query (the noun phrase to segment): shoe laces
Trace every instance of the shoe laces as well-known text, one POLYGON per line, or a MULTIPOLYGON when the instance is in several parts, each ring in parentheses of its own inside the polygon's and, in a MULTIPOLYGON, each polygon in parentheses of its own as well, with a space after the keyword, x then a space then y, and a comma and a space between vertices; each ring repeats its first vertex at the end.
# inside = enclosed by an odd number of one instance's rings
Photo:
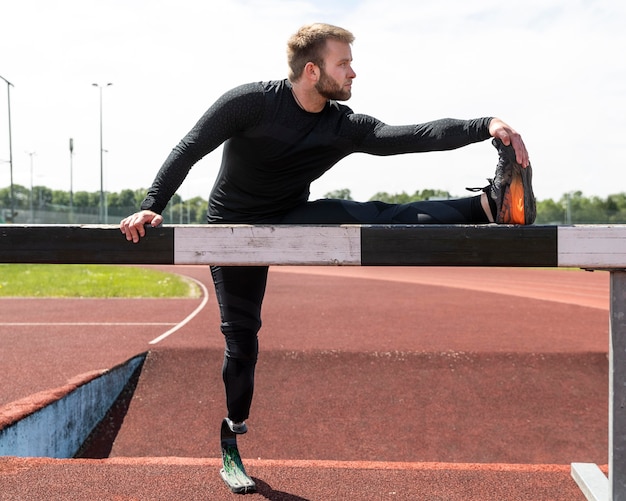
POLYGON ((466 187, 465 189, 470 192, 476 193, 478 192, 482 192, 489 193, 491 188, 493 185, 494 180, 490 178, 486 178, 489 183, 487 186, 479 187, 466 187))

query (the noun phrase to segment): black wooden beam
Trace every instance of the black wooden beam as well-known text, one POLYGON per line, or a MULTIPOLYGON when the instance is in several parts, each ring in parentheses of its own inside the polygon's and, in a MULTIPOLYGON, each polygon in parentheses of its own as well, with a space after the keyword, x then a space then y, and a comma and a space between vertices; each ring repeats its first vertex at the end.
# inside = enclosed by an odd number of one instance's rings
POLYGON ((162 227, 155 229, 150 229, 140 243, 133 245, 126 241, 118 228, 109 226, 98 227, 45 225, 39 226, 21 226, 5 225, 0 227, 0 263, 61 263, 84 264, 174 264, 174 227, 162 227))
POLYGON ((389 226, 363 226, 361 232, 361 265, 471 266, 538 266, 549 267, 558 266, 557 245, 557 226, 467 226, 435 225, 413 226, 391 225, 389 226))

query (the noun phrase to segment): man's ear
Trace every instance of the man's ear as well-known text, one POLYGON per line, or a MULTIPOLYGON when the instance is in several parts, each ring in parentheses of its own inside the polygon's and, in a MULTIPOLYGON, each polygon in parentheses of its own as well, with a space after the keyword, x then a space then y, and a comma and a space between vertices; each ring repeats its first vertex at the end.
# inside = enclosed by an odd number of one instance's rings
POLYGON ((320 75, 320 71, 318 66, 312 62, 307 62, 304 68, 303 74, 309 81, 314 82, 318 81, 320 75))

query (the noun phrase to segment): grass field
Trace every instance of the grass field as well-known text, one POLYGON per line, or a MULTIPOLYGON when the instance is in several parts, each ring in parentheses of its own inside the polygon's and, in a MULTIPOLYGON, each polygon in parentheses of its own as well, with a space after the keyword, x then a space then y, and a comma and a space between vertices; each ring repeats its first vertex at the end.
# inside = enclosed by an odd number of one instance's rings
POLYGON ((36 264, 0 264, 0 297, 79 297, 92 298, 96 297, 109 298, 117 297, 128 298, 177 298, 198 297, 202 294, 199 286, 193 281, 181 276, 141 267, 102 265, 58 265, 36 264))

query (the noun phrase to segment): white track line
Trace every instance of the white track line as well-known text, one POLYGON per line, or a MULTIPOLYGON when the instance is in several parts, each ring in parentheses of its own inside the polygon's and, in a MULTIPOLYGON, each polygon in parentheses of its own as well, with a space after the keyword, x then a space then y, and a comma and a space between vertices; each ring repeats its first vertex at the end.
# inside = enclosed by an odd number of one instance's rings
POLYGON ((0 322, 0 326, 160 326, 177 325, 172 322, 154 322, 150 323, 142 322, 44 322, 0 322))
POLYGON ((185 325, 189 322, 204 308, 208 301, 208 291, 204 284, 193 278, 187 276, 186 278, 194 281, 199 285, 203 292, 203 300, 199 306, 189 315, 182 321, 174 326, 173 328, 167 331, 156 338, 149 342, 149 344, 153 345, 158 343, 165 339, 169 336, 174 333, 185 325))

